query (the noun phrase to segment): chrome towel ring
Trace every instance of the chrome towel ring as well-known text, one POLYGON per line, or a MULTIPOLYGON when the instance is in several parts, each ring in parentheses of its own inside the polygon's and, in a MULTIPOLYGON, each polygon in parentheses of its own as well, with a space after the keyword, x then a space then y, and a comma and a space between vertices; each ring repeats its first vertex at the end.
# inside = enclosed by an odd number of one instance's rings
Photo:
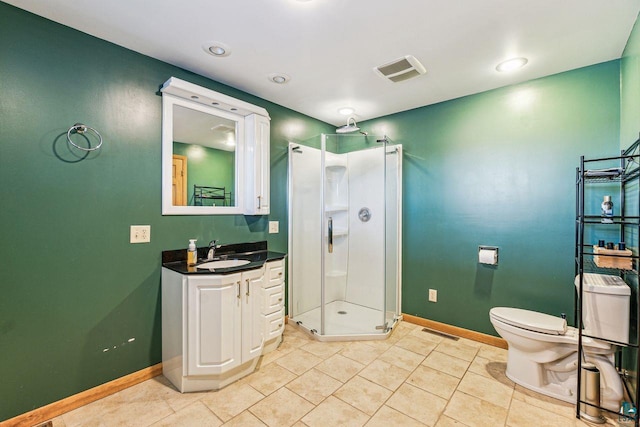
POLYGON ((77 123, 70 127, 67 133, 67 139, 68 143, 74 147, 83 151, 88 151, 86 152, 94 151, 100 148, 103 143, 103 139, 99 132, 92 128, 80 123, 77 123), (74 133, 83 134, 88 131, 93 132, 99 139, 99 144, 92 148, 85 148, 78 145, 71 140, 71 136, 72 132, 74 133))

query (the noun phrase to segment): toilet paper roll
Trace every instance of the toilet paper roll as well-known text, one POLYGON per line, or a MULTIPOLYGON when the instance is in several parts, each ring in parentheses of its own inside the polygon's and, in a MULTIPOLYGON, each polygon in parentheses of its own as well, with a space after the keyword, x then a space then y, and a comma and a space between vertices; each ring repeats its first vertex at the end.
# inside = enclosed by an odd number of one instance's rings
POLYGON ((492 265, 496 265, 497 263, 497 251, 493 249, 480 249, 479 252, 479 263, 492 265))

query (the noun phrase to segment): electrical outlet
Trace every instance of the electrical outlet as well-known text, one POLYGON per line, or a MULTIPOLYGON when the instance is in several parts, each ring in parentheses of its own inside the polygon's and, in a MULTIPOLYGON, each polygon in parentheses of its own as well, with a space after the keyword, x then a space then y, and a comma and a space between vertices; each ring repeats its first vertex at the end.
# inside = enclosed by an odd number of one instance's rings
POLYGON ((150 225, 130 225, 130 243, 150 243, 150 225))
POLYGON ((269 221, 269 233, 272 234, 279 233, 279 221, 269 221))
POLYGON ((431 302, 437 302, 437 290, 433 289, 429 289, 429 295, 428 300, 431 302))

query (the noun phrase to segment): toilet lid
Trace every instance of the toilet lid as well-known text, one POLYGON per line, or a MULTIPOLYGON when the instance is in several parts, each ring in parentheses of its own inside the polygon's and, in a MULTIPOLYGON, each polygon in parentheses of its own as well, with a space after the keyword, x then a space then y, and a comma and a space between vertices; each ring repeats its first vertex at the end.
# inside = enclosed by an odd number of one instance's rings
POLYGON ((564 335, 567 330, 567 324, 565 319, 538 312, 533 311, 507 307, 495 307, 490 310, 490 314, 499 320, 513 326, 541 333, 556 335, 564 335))

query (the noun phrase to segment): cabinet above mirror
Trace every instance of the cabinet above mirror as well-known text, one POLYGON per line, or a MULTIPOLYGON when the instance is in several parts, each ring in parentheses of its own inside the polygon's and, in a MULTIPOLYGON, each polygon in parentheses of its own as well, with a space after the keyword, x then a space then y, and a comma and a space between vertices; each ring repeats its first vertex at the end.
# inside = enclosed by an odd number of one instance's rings
POLYGON ((163 100, 162 143, 162 215, 197 215, 230 214, 260 215, 269 213, 269 123, 270 117, 265 109, 173 77, 166 81, 161 89, 163 100))

